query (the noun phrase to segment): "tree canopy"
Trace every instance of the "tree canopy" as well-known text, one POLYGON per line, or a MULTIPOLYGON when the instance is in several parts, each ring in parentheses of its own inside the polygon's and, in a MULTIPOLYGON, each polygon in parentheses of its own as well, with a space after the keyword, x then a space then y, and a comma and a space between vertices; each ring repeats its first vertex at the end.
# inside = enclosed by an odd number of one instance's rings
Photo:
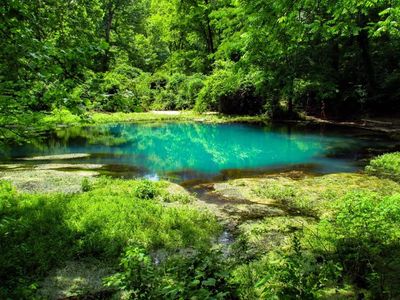
POLYGON ((113 111, 145 111, 151 109, 177 109, 218 110, 225 113, 244 114, 267 113, 274 117, 293 116, 293 111, 302 111, 319 117, 340 118, 370 113, 377 114, 393 113, 399 110, 400 80, 400 3, 392 0, 343 0, 337 1, 251 0, 76 0, 26 1, 4 0, 0 9, 0 66, 1 114, 9 116, 18 111, 50 111, 64 106, 74 112, 90 110, 113 111))

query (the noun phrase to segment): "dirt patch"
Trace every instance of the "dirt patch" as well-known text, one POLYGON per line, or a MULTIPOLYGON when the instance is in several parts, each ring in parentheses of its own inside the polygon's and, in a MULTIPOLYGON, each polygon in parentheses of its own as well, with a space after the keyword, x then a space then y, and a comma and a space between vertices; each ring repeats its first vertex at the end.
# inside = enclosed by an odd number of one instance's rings
POLYGON ((179 111, 151 111, 152 114, 159 115, 179 115, 182 113, 179 111))
POLYGON ((70 299, 74 297, 88 294, 93 295, 107 291, 103 284, 103 278, 111 275, 116 271, 104 262, 94 259, 84 261, 71 261, 66 263, 64 267, 51 271, 50 273, 40 285, 39 294, 47 299, 70 299))
POLYGON ((0 171, 0 179, 7 180, 13 183, 19 191, 30 193, 45 193, 58 192, 67 194, 81 192, 82 190, 82 181, 85 177, 90 180, 94 180, 93 177, 99 175, 99 173, 94 171, 75 171, 71 172, 54 170, 37 170, 33 169, 31 170, 20 170, 0 171))

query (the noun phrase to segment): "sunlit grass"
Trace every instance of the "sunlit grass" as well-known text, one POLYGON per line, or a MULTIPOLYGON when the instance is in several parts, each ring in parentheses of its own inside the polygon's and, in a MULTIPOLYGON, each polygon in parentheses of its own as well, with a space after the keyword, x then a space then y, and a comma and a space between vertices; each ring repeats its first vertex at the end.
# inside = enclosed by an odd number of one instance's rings
POLYGON ((87 192, 69 195, 55 193, 30 195, 17 192, 9 183, 2 181, 0 187, 0 263, 1 267, 0 276, 1 281, 0 296, 19 291, 14 289, 19 286, 22 280, 29 282, 32 275, 37 279, 45 275, 53 268, 61 265, 68 260, 79 259, 86 257, 94 257, 109 260, 117 260, 128 245, 140 246, 149 251, 159 249, 170 251, 185 248, 205 249, 209 247, 211 242, 220 231, 220 227, 215 218, 204 212, 182 205, 171 207, 164 204, 164 198, 169 202, 173 199, 180 202, 180 196, 176 195, 172 199, 166 190, 169 184, 162 182, 155 183, 130 180, 99 179, 95 184, 84 183, 87 192))

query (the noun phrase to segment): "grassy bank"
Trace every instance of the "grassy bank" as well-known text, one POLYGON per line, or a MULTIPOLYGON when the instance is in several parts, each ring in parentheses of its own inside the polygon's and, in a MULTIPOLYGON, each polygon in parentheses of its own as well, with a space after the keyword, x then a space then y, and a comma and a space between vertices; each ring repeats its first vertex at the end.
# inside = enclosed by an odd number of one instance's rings
POLYGON ((400 243, 400 186, 393 168, 400 160, 397 153, 378 157, 367 169, 368 173, 374 168, 373 176, 366 174, 336 174, 317 176, 278 174, 213 184, 213 194, 224 199, 221 207, 201 206, 199 200, 182 189, 167 182, 157 182, 100 178, 82 179, 80 188, 69 194, 43 191, 28 194, 17 191, 10 183, 2 181, 0 187, 0 262, 0 298, 39 299, 50 299, 81 295, 106 299, 355 299, 395 299, 399 297, 400 243), (221 228, 214 214, 226 219, 224 223, 238 222, 233 232, 235 239, 226 252, 216 245, 221 228), (234 214, 245 213, 246 217, 237 219, 234 214), (238 196, 242 202, 234 201, 238 196))
POLYGON ((118 260, 127 249, 139 249, 148 253, 162 249, 166 253, 174 253, 178 250, 186 249, 193 251, 201 251, 209 248, 220 229, 215 219, 209 214, 195 210, 183 204, 178 207, 167 204, 175 202, 186 203, 191 199, 185 194, 172 194, 167 191, 168 183, 153 183, 145 181, 130 181, 101 179, 93 183, 82 181, 82 188, 85 192, 70 195, 54 193, 46 194, 20 194, 7 182, 1 182, 0 191, 0 220, 1 252, 0 256, 1 274, 0 298, 29 298, 33 296, 39 283, 52 269, 65 266, 68 261, 79 261, 91 258, 99 259, 104 262, 109 262, 114 269, 118 268, 118 260))
POLYGON ((161 121, 192 121, 216 123, 239 122, 265 122, 269 120, 266 116, 231 116, 215 113, 199 113, 192 111, 154 111, 138 113, 121 113, 123 112, 111 113, 97 112, 93 111, 80 116, 75 115, 65 109, 52 111, 54 112, 43 119, 43 122, 49 124, 96 124, 100 124, 124 122, 138 122, 161 121))

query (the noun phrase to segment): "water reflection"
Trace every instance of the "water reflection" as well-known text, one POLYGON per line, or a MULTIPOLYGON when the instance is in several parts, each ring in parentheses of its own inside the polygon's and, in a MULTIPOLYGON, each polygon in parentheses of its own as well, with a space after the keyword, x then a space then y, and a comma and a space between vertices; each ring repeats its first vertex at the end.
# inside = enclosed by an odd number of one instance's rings
POLYGON ((63 128, 53 132, 42 145, 26 145, 12 148, 7 156, 12 160, 18 157, 75 153, 91 153, 90 157, 72 161, 76 163, 96 163, 108 165, 110 171, 115 171, 119 168, 123 174, 141 174, 153 179, 166 176, 193 179, 199 177, 220 175, 232 170, 240 171, 247 170, 263 171, 267 169, 300 165, 312 165, 315 170, 322 173, 348 171, 354 170, 355 166, 352 162, 357 159, 365 148, 377 143, 376 137, 367 138, 362 135, 337 133, 333 130, 317 131, 306 127, 298 129, 287 126, 261 126, 238 124, 225 124, 219 125, 196 123, 171 123, 147 124, 120 124, 90 127, 63 128))

